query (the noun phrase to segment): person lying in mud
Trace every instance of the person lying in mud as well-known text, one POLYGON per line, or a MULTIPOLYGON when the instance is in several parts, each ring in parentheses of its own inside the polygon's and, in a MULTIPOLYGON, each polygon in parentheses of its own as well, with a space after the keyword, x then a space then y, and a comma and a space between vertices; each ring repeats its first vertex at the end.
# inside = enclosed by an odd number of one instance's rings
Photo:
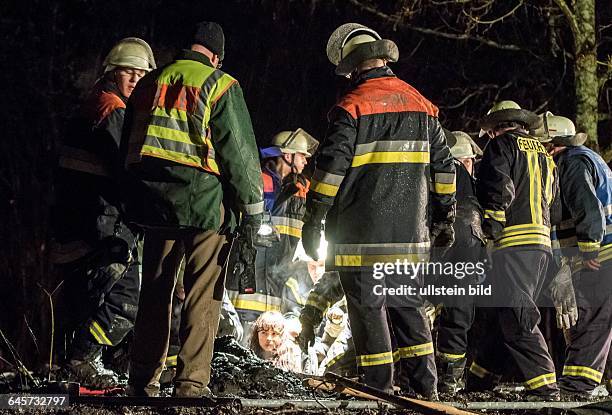
POLYGON ((263 359, 271 362, 274 366, 295 372, 301 372, 301 355, 300 348, 296 345, 288 323, 281 313, 274 311, 268 311, 260 315, 254 323, 249 342, 250 349, 254 351, 257 356, 263 359))

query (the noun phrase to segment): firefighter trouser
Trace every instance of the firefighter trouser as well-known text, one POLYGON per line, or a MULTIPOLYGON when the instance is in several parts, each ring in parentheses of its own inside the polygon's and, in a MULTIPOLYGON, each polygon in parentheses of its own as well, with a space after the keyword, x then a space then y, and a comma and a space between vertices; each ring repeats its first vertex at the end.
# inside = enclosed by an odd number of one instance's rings
POLYGON ((568 392, 590 392, 602 381, 612 339, 612 264, 608 264, 596 272, 579 271, 572 276, 578 309, 578 323, 569 330, 569 341, 565 363, 559 385, 562 390, 568 392))
POLYGON ((340 271, 339 274, 346 297, 349 317, 355 350, 358 370, 367 385, 386 391, 391 391, 394 381, 406 392, 416 392, 429 397, 435 393, 437 380, 431 333, 425 313, 420 306, 422 301, 418 293, 419 279, 401 278, 388 278, 375 281, 371 272, 363 271, 340 271), (388 288, 396 288, 401 284, 412 286, 417 289, 417 295, 407 295, 389 296, 374 294, 381 291, 374 286, 381 285, 388 288), (397 361, 399 372, 394 375, 394 365, 397 361))
POLYGON ((214 231, 178 232, 174 235, 151 230, 146 232, 143 255, 143 277, 138 316, 136 320, 134 341, 131 359, 129 383, 134 394, 157 395, 159 390, 159 379, 167 355, 169 343, 173 292, 181 260, 185 256, 185 270, 183 279, 185 294, 179 333, 181 346, 177 360, 177 371, 174 383, 176 396, 202 396, 208 393, 207 385, 210 379, 210 367, 219 317, 220 306, 223 294, 224 277, 220 277, 230 247, 226 236, 214 231))
MULTIPOLYGON (((495 307, 489 310, 486 333, 468 374, 468 388, 473 390, 475 384, 493 379, 502 372, 504 363, 510 355, 523 377, 529 394, 548 395, 557 393, 555 368, 543 336, 538 326, 540 315, 536 301, 545 283, 547 268, 551 255, 544 251, 519 247, 500 250, 493 254, 493 269, 491 273, 491 282, 495 307)), ((482 390, 492 387, 493 383, 483 382, 482 390)))
POLYGON ((70 359, 79 360, 87 360, 93 356, 104 346, 117 346, 133 328, 137 311, 140 287, 139 264, 134 261, 127 266, 121 263, 100 264, 95 263, 81 264, 75 268, 68 284, 69 288, 69 301, 73 319, 76 327, 75 334, 70 354, 70 359))

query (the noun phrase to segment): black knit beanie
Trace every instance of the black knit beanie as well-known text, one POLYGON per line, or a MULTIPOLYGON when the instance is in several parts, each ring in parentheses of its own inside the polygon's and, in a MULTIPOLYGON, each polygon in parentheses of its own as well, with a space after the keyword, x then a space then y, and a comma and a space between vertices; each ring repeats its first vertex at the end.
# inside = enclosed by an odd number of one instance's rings
POLYGON ((194 35, 192 39, 193 43, 199 44, 204 46, 215 54, 219 55, 221 62, 224 58, 224 35, 223 30, 219 24, 214 22, 199 22, 196 26, 194 35))

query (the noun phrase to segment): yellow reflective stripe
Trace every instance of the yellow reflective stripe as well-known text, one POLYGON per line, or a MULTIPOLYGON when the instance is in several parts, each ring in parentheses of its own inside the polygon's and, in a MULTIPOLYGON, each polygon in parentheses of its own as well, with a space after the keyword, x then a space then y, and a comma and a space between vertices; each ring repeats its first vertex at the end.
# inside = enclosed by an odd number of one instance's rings
POLYGON ((507 237, 519 235, 525 235, 534 234, 546 236, 550 236, 550 228, 544 225, 534 224, 523 224, 519 225, 515 225, 506 227, 502 230, 501 235, 498 239, 499 240, 507 237))
POLYGON ((538 152, 527 152, 526 154, 528 162, 528 170, 530 183, 529 187, 530 195, 530 208, 533 223, 542 224, 541 197, 542 192, 541 187, 541 172, 539 163, 538 152))
POLYGON ((429 342, 423 344, 405 347, 398 348, 400 358, 404 359, 407 358, 412 358, 426 355, 433 354, 434 350, 433 343, 429 342))
POLYGON ((577 376, 586 378, 595 381, 596 383, 600 383, 603 377, 603 373, 586 366, 564 366, 563 372, 563 376, 577 376))
POLYGON ((484 213, 484 217, 486 218, 490 218, 502 223, 505 223, 506 220, 505 215, 505 211, 502 210, 498 211, 491 210, 485 209, 484 213))
POLYGON ((147 145, 142 145, 141 155, 156 157, 178 162, 182 164, 189 165, 196 167, 202 167, 202 160, 200 157, 189 155, 183 153, 166 150, 151 146, 147 145))
MULTIPOLYGON (((156 125, 149 125, 147 129, 147 135, 164 139, 174 141, 180 142, 192 145, 201 145, 201 143, 194 142, 190 136, 187 132, 165 127, 160 126, 156 125)), ((197 141, 201 141, 201 137, 197 137, 197 141)))
POLYGON ((375 354, 365 355, 360 355, 356 357, 357 365, 362 367, 365 366, 374 366, 379 365, 390 364, 394 363, 393 352, 384 352, 375 354))
POLYGON ((545 195, 548 206, 552 205, 553 193, 553 183, 554 175, 553 173, 556 167, 554 161, 551 156, 546 158, 547 169, 547 173, 545 187, 545 195))
POLYGON ((188 120, 187 112, 185 111, 174 108, 155 107, 152 112, 152 115, 177 120, 184 122, 187 122, 188 120))
POLYGON ((492 375, 493 373, 487 370, 479 365, 475 362, 472 362, 469 371, 476 376, 480 378, 484 378, 488 375, 492 375))
POLYGON ((503 238, 503 240, 499 240, 495 242, 495 248, 501 248, 522 245, 543 245, 551 248, 551 242, 550 237, 542 235, 532 234, 530 235, 521 235, 506 237, 503 238))
POLYGON ((237 299, 233 304, 236 309, 256 311, 262 312, 271 311, 280 311, 281 307, 278 305, 269 304, 260 302, 259 301, 251 300, 237 299))
POLYGON ((400 163, 430 163, 430 152, 373 152, 355 156, 350 167, 357 167, 368 164, 400 163))
POLYGON ((348 267, 371 266, 375 263, 392 263, 398 260, 403 261, 405 260, 409 262, 416 263, 425 261, 429 258, 427 253, 420 254, 394 254, 372 255, 335 255, 334 260, 335 266, 348 267))
POLYGON ((449 184, 440 183, 434 182, 434 192, 440 194, 448 194, 455 193, 456 191, 456 187, 455 183, 449 184))
POLYGON ((464 358, 466 355, 466 353, 460 354, 454 354, 441 352, 437 352, 438 355, 448 360, 456 360, 464 358))
POLYGON ((329 368, 330 368, 339 361, 342 357, 346 355, 346 352, 343 352, 337 355, 327 362, 326 367, 329 368))
POLYGON ((312 291, 308 294, 308 298, 306 302, 306 305, 311 306, 323 312, 331 305, 329 301, 328 301, 324 298, 316 293, 312 291))
POLYGON ((602 248, 601 249, 599 254, 598 257, 599 262, 602 263, 605 261, 612 259, 612 244, 609 244, 602 248))
POLYGON ((173 355, 171 356, 167 356, 166 359, 165 363, 166 367, 173 367, 177 365, 177 360, 178 356, 177 355, 173 355))
POLYGON ((319 182, 313 179, 311 183, 310 190, 323 195, 333 197, 337 195, 339 188, 340 187, 335 185, 319 182))
POLYGON ((97 321, 93 320, 89 328, 90 332, 94 337, 99 344, 108 345, 112 346, 114 344, 108 338, 106 334, 102 328, 97 321))
POLYGON ((313 175, 312 180, 320 183, 328 184, 336 186, 340 186, 344 178, 344 176, 327 172, 323 170, 316 169, 313 175))
POLYGON ((297 303, 301 305, 304 305, 304 301, 303 297, 299 294, 299 285, 296 279, 292 277, 287 280, 285 284, 291 291, 297 303))
POLYGON ((303 230, 284 225, 274 225, 275 229, 281 234, 283 234, 299 238, 301 238, 302 232, 302 231, 303 230))
POLYGON ((599 250, 600 248, 600 243, 598 242, 584 242, 578 241, 578 246, 580 251, 583 252, 594 252, 599 250))
POLYGON ((525 381, 525 385, 527 389, 531 390, 547 385, 556 383, 556 377, 555 373, 548 373, 533 378, 525 381))

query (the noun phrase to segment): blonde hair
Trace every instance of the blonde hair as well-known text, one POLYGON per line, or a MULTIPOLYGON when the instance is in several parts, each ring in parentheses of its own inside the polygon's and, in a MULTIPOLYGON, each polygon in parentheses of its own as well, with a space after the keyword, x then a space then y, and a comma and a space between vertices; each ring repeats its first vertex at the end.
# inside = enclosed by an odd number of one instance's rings
POLYGON ((276 367, 297 372, 301 372, 301 353, 299 348, 285 332, 285 319, 281 313, 277 311, 267 311, 260 315, 254 323, 252 329, 249 341, 249 346, 259 358, 264 358, 264 352, 259 343, 258 333, 262 331, 275 330, 282 338, 282 343, 273 353, 272 359, 267 359, 276 367))

